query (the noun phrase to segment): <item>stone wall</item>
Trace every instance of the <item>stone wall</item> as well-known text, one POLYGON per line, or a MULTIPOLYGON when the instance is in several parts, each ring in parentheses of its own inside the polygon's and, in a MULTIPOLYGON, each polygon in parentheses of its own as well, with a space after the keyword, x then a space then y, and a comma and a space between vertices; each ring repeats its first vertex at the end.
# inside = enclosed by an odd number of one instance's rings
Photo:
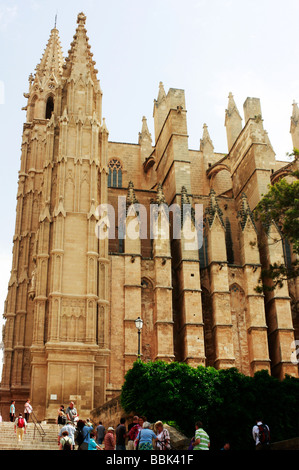
MULTIPOLYGON (((97 425, 101 420, 106 430, 110 425, 115 429, 119 423, 121 417, 126 418, 126 428, 133 420, 133 413, 127 414, 122 408, 120 404, 120 396, 118 396, 103 405, 103 406, 96 408, 90 412, 90 417, 93 422, 97 425)), ((164 427, 167 428, 170 434, 171 444, 172 449, 179 450, 187 450, 190 440, 176 429, 171 426, 164 424, 164 427)))

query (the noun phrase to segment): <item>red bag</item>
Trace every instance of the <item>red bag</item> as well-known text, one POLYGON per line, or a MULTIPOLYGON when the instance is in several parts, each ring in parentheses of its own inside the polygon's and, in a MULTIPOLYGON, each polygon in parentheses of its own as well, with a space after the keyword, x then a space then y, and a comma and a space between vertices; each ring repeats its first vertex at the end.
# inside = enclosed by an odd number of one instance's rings
POLYGON ((23 428, 24 426, 24 419, 23 418, 19 418, 18 421, 18 426, 19 428, 23 428))

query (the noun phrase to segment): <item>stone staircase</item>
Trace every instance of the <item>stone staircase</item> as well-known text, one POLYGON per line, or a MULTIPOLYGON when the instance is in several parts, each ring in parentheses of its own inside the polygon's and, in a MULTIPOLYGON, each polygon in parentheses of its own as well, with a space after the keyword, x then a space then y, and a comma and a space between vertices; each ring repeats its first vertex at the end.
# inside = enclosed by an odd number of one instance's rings
POLYGON ((57 437, 59 432, 59 428, 57 424, 43 424, 41 425, 45 434, 42 438, 37 429, 34 430, 35 425, 32 423, 28 423, 26 433, 24 435, 23 442, 19 443, 18 444, 16 435, 14 432, 14 423, 8 422, 0 422, 0 450, 59 450, 57 437))

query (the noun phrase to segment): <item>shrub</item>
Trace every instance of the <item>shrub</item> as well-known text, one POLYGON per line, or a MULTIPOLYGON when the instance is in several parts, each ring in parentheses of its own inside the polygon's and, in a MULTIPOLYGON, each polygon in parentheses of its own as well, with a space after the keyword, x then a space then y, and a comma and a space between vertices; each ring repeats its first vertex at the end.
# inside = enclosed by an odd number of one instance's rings
POLYGON ((148 421, 153 422, 159 419, 166 422, 174 421, 179 429, 183 431, 186 436, 191 438, 194 434, 194 425, 197 420, 201 420, 211 439, 211 449, 219 450, 227 439, 234 450, 246 450, 254 447, 251 431, 257 416, 262 414, 264 422, 270 426, 272 442, 298 436, 297 420, 299 379, 287 377, 282 381, 270 376, 266 370, 256 373, 254 377, 249 377, 240 373, 234 368, 223 370, 200 366, 196 368, 177 362, 168 363, 161 361, 144 363, 138 360, 127 373, 121 395, 121 404, 125 411, 147 416, 148 421))

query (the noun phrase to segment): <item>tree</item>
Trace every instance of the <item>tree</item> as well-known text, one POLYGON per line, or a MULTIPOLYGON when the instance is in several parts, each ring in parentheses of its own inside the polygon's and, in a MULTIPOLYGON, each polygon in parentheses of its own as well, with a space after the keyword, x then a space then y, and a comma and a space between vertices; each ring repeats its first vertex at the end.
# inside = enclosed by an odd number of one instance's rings
POLYGON ((137 360, 126 374, 121 396, 121 406, 126 412, 145 416, 152 423, 158 420, 174 423, 177 428, 190 438, 194 436, 194 425, 197 420, 202 421, 211 439, 211 450, 219 450, 228 438, 234 450, 246 450, 254 448, 254 444, 251 433, 252 428, 258 415, 262 415, 271 430, 272 442, 296 437, 298 433, 297 411, 299 404, 299 379, 292 377, 287 377, 282 381, 270 376, 266 370, 257 372, 253 378, 240 373, 236 368, 220 370, 210 367, 199 366, 195 368, 183 363, 158 361, 145 363, 137 360))
MULTIPOLYGON (((274 222, 280 231, 282 240, 286 241, 292 245, 294 254, 299 255, 299 170, 290 172, 290 176, 294 177, 294 181, 290 183, 283 178, 273 185, 269 187, 269 191, 260 201, 255 210, 256 218, 260 220, 263 225, 266 229, 274 222)), ((277 287, 281 287, 285 280, 293 279, 299 275, 299 261, 297 259, 288 265, 276 263, 267 268, 262 271, 262 277, 261 281, 263 285, 256 288, 259 293, 265 290, 272 290, 277 287), (267 281, 268 279, 272 280, 271 287, 267 281)), ((295 156, 295 165, 299 160, 299 150, 294 149, 292 156, 295 156)), ((274 243, 281 240, 274 240, 274 243)))

